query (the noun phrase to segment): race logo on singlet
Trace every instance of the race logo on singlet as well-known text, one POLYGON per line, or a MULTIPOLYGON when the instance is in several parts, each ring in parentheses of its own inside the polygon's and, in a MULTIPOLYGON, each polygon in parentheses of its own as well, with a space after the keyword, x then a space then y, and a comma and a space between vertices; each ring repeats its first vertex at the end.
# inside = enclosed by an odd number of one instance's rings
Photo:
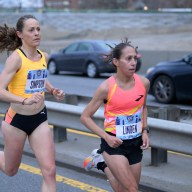
POLYGON ((37 92, 44 92, 45 90, 47 74, 47 69, 43 69, 39 70, 29 70, 27 76, 27 80, 25 89, 25 93, 30 94, 37 92))
POLYGON ((136 113, 132 115, 126 116, 116 116, 116 137, 117 137, 123 140, 127 140, 136 138, 140 136, 141 136, 142 126, 142 108, 136 113))

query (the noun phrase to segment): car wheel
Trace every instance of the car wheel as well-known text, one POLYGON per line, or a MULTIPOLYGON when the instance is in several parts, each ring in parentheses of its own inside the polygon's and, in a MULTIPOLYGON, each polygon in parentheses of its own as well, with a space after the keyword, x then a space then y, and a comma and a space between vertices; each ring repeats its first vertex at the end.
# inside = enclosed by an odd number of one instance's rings
POLYGON ((88 64, 87 67, 86 72, 87 76, 93 78, 98 76, 99 74, 98 70, 96 66, 93 62, 92 62, 88 64))
POLYGON ((154 97, 155 95, 156 100, 162 103, 169 103, 173 102, 175 94, 174 87, 173 83, 170 77, 163 75, 160 76, 155 80, 152 88, 153 92, 154 97))
POLYGON ((59 72, 57 68, 56 62, 53 60, 51 60, 48 65, 48 70, 50 74, 58 74, 59 72))

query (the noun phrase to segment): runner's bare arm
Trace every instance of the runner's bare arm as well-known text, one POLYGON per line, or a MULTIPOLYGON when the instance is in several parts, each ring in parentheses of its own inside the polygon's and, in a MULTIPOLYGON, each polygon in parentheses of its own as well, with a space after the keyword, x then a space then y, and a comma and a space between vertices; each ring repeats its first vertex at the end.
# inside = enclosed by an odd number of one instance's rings
POLYGON ((150 84, 149 80, 144 77, 141 77, 141 79, 145 87, 146 91, 145 99, 144 103, 143 116, 143 126, 142 137, 143 143, 141 147, 141 149, 145 150, 148 149, 148 148, 150 144, 150 142, 148 134, 146 129, 147 127, 147 108, 146 104, 147 100, 147 94, 149 90, 150 86, 150 84))
POLYGON ((21 65, 21 60, 17 52, 15 50, 7 59, 5 63, 5 66, 3 70, 0 75, 0 99, 7 102, 22 103, 24 98, 16 95, 12 94, 6 90, 8 86, 8 85, 17 71, 18 71, 21 65))
POLYGON ((97 134, 100 137, 105 139, 106 135, 105 131, 98 126, 93 120, 92 117, 94 114, 99 108, 103 103, 106 98, 107 98, 108 88, 108 81, 106 80, 99 86, 94 95, 92 99, 88 105, 85 108, 82 114, 80 119, 83 124, 89 129, 93 132, 97 134))
POLYGON ((147 100, 147 94, 149 90, 150 86, 150 83, 148 79, 142 76, 140 76, 140 78, 144 85, 146 90, 145 98, 143 112, 143 128, 147 127, 147 116, 148 112, 147 114, 147 108, 146 104, 147 100))
MULTIPOLYGON (((64 91, 58 88, 55 88, 47 78, 46 83, 46 89, 50 94, 54 95, 57 100, 63 100, 64 99, 64 95, 65 95, 64 91)), ((49 54, 48 56, 48 54, 44 52, 45 60, 46 58, 46 63, 48 63, 49 54)))

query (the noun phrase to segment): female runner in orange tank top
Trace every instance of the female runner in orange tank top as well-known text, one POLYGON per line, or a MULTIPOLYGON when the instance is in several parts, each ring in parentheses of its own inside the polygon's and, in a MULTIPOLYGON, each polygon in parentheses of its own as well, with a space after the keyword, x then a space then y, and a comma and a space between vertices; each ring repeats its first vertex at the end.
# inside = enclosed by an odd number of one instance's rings
POLYGON ((89 129, 101 137, 101 147, 99 151, 93 151, 91 156, 84 161, 84 166, 86 170, 90 170, 93 166, 105 172, 112 188, 117 192, 137 192, 141 173, 141 168, 142 152, 149 147, 149 138, 147 132, 147 114, 146 101, 147 95, 150 85, 149 80, 144 77, 135 74, 137 59, 137 48, 131 45, 127 38, 126 39, 114 47, 111 47, 111 52, 108 56, 108 61, 113 63, 117 70, 117 72, 106 80, 99 86, 90 102, 86 107, 83 112, 80 119, 83 124, 89 129), (105 118, 104 125, 104 130, 100 127, 92 120, 92 116, 104 102, 104 114, 105 118))

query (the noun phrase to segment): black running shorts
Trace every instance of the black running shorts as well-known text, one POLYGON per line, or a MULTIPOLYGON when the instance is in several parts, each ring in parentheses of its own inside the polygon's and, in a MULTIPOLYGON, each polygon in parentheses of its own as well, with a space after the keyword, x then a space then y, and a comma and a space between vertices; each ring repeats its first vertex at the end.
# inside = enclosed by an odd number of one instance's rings
MULTIPOLYGON (((110 147, 104 139, 101 139, 101 152, 105 151, 107 153, 110 155, 121 155, 125 156, 128 160, 130 165, 132 165, 141 162, 143 155, 143 150, 140 148, 143 142, 142 139, 141 135, 140 137, 134 139, 128 140, 123 140, 123 142, 119 147, 115 148, 110 147)), ((115 136, 116 135, 107 132, 108 134, 113 135, 115 136)))
POLYGON ((4 121, 13 126, 23 131, 28 135, 30 135, 39 125, 47 120, 47 111, 45 106, 39 113, 32 115, 25 115, 19 114, 15 112, 10 108, 7 111, 5 115, 4 121))

